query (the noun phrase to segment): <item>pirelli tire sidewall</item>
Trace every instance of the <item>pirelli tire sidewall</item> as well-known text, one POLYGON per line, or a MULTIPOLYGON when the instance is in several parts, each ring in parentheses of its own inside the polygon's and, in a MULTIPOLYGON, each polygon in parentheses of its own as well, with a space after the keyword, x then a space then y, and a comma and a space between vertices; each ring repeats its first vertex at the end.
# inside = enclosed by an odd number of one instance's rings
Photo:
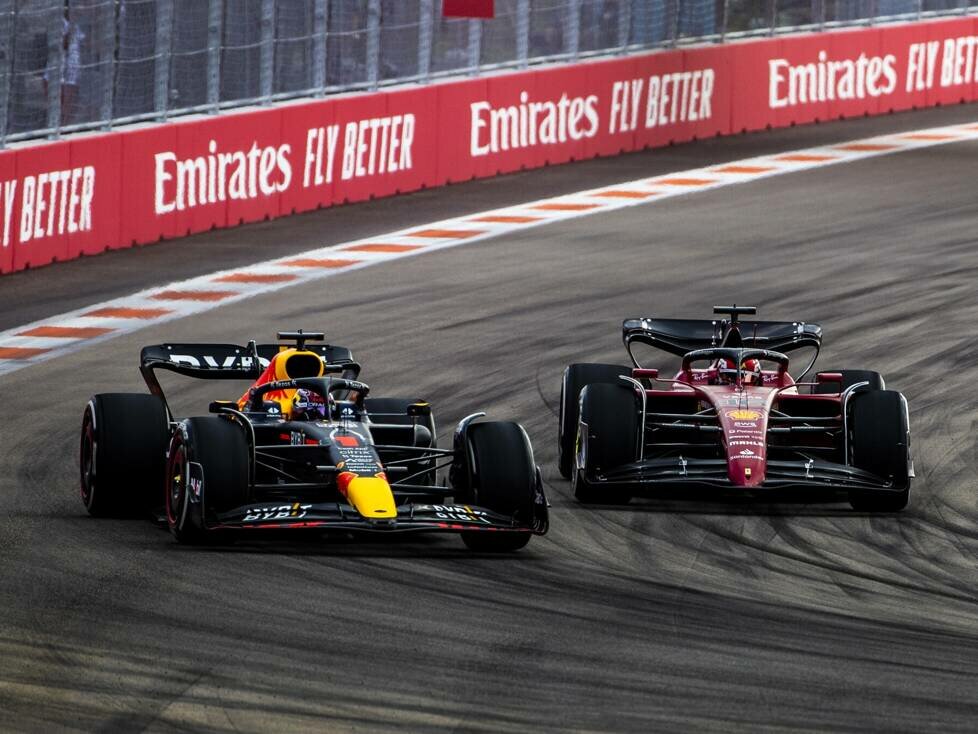
POLYGON ((574 496, 583 503, 625 504, 632 498, 627 488, 606 485, 596 478, 599 474, 636 460, 639 454, 640 407, 632 390, 624 385, 592 383, 584 388, 580 394, 578 427, 575 445, 575 464, 571 479, 574 496))
POLYGON ((608 384, 621 384, 620 375, 631 373, 631 368, 620 365, 593 363, 570 364, 563 372, 559 404, 557 447, 559 472, 565 478, 573 480, 575 456, 575 445, 579 419, 579 405, 581 391, 588 385, 597 383, 608 384))
POLYGON ((849 418, 850 427, 849 446, 851 463, 858 468, 887 479, 891 486, 885 489, 871 490, 852 490, 849 494, 850 503, 855 510, 873 512, 895 512, 903 510, 909 503, 912 480, 912 463, 910 448, 909 408, 905 397, 900 392, 889 390, 873 390, 853 396, 849 418))
POLYGON ((189 483, 190 465, 194 460, 193 449, 193 429, 188 420, 179 424, 173 432, 167 453, 167 463, 165 493, 165 512, 168 528, 177 541, 184 543, 194 543, 201 542, 206 529, 204 522, 204 494, 202 490, 199 498, 195 498, 189 483))

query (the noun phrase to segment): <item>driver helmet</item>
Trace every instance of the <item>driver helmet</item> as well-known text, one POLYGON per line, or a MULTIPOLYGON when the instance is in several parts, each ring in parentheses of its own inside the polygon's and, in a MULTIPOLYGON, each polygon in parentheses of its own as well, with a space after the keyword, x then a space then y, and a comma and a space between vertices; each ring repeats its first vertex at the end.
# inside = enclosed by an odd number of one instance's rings
MULTIPOLYGON (((758 385, 762 384, 763 378, 760 361, 756 359, 746 359, 741 363, 739 372, 742 374, 742 384, 749 385, 758 385)), ((732 384, 736 384, 738 377, 738 371, 735 360, 723 358, 718 360, 717 367, 717 377, 721 383, 732 384)))
POLYGON ((762 384, 763 380, 761 365, 760 361, 756 359, 747 359, 742 362, 741 369, 743 384, 754 385, 758 385, 762 384))
POLYGON ((296 390, 292 403, 292 420, 308 420, 313 421, 326 420, 328 416, 328 407, 327 403, 320 394, 314 391, 301 388, 296 390))

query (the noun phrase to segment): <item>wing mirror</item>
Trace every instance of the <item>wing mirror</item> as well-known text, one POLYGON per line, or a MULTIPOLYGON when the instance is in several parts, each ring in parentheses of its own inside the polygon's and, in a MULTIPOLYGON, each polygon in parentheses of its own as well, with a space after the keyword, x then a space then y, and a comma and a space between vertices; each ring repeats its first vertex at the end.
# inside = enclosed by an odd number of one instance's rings
POLYGON ((407 415, 416 418, 425 418, 431 416, 431 407, 429 403, 425 402, 418 402, 412 404, 407 407, 407 415))
POLYGON ((658 378, 659 369, 634 368, 632 371, 632 377, 636 379, 649 379, 654 380, 658 378))
POLYGON ((815 375, 815 381, 817 384, 834 383, 842 383, 843 379, 841 373, 835 372, 822 372, 815 375))

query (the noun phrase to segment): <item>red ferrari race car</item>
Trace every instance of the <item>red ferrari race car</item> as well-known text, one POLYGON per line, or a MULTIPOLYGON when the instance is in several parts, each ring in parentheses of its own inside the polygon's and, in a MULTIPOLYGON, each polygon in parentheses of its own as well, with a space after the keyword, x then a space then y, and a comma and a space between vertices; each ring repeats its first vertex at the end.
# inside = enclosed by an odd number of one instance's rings
POLYGON ((802 381, 817 359, 822 333, 819 325, 802 322, 740 321, 741 316, 757 314, 754 307, 716 306, 713 312, 722 318, 710 320, 630 318, 623 322, 623 341, 634 366, 574 363, 565 370, 562 381, 558 436, 559 472, 571 481, 576 498, 585 503, 627 503, 634 495, 649 495, 666 488, 717 488, 748 493, 785 488, 845 491, 853 509, 872 512, 900 511, 907 506, 913 473, 907 400, 901 393, 886 389, 880 373, 864 370, 819 371, 811 381, 802 381), (682 357, 679 372, 670 378, 640 364, 633 351, 640 344, 682 357), (805 368, 792 377, 786 353, 805 348, 813 353, 805 368))
POLYGON ((423 531, 457 533, 472 550, 511 551, 525 546, 532 535, 548 531, 548 508, 529 439, 519 423, 479 420, 484 414, 475 412, 458 423, 451 448, 439 448, 431 405, 413 399, 368 397, 370 387, 359 380, 360 366, 345 347, 306 344, 323 339, 322 333, 278 333, 288 344, 166 344, 143 347, 140 368, 150 394, 111 393, 92 396, 83 414, 80 451, 81 495, 88 512, 96 516, 153 512, 182 543, 270 530, 337 530, 388 533, 423 531), (210 416, 174 419, 157 376, 157 369, 209 380, 247 380, 252 384, 239 399, 210 402, 210 416), (448 469, 448 484, 438 484, 439 469, 448 469))

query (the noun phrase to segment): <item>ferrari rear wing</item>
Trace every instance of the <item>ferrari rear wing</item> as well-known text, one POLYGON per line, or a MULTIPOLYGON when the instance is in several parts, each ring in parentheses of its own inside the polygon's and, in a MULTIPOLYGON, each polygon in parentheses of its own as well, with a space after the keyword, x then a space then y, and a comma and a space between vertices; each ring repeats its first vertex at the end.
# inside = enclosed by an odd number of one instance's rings
MULTIPOLYGON (((723 346, 725 321, 718 319, 676 319, 641 317, 624 319, 622 330, 625 345, 631 355, 630 345, 634 342, 648 345, 681 357, 691 351, 723 346)), ((820 325, 803 322, 748 321, 739 321, 738 325, 744 347, 765 349, 784 353, 805 347, 820 348, 822 332, 820 325)))

